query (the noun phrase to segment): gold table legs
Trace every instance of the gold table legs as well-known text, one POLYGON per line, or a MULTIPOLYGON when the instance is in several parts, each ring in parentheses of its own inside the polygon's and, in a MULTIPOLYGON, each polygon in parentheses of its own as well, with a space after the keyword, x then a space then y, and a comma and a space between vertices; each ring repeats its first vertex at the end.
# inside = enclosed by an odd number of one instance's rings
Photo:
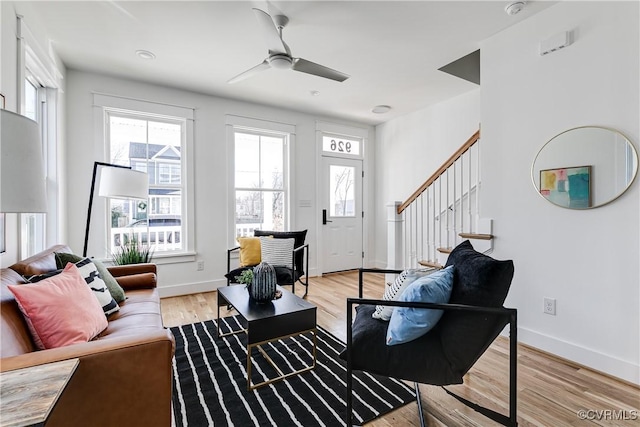
MULTIPOLYGON (((260 342, 247 345, 247 389, 251 391, 258 388, 286 378, 309 371, 315 368, 317 357, 316 353, 317 347, 317 335, 316 328, 313 328, 292 334, 278 337, 260 342), (310 331, 313 335, 313 346, 312 351, 313 361, 311 365, 295 371, 285 374, 276 364, 273 360, 262 347, 261 345, 294 336, 298 336, 306 333, 310 331), (254 348, 256 348, 278 373, 277 377, 259 383, 253 384, 251 378, 253 364, 251 356, 254 348)), ((219 338, 240 333, 247 332, 246 328, 222 334, 220 333, 219 320, 217 323, 217 335, 219 338)))

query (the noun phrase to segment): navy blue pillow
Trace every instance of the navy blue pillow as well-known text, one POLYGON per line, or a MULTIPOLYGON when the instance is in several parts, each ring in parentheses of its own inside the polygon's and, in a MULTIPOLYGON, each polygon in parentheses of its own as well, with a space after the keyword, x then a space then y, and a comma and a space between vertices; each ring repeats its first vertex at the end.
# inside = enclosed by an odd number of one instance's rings
MULTIPOLYGON (((468 240, 458 245, 449 255, 446 266, 454 265, 453 289, 449 303, 489 307, 502 307, 510 287, 514 272, 513 261, 499 261, 476 251, 468 240)), ((453 368, 463 375, 467 372, 508 322, 508 318, 480 313, 446 311, 438 325, 444 353, 451 363, 453 368)))
MULTIPOLYGON (((443 354, 440 337, 434 330, 417 339, 401 345, 393 346, 386 346, 385 341, 386 332, 389 322, 371 318, 376 306, 370 305, 358 305, 356 309, 357 314, 353 324, 352 368, 391 377, 435 385, 462 384, 463 378, 452 370, 450 364, 443 354)), ((346 349, 339 354, 341 359, 346 360, 346 349)))

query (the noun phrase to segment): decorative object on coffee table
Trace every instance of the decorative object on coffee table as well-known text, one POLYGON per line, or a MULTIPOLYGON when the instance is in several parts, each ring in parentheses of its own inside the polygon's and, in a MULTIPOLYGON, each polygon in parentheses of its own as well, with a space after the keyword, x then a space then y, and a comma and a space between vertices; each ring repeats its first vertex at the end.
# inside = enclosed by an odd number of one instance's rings
POLYGON ((277 279, 275 269, 267 263, 261 262, 260 264, 253 268, 253 279, 249 288, 249 293, 252 299, 259 303, 265 303, 275 299, 277 279))
POLYGON ((253 269, 247 269, 242 271, 240 275, 236 276, 235 277, 236 282, 242 284, 243 284, 248 288, 249 288, 253 280, 254 275, 253 274, 253 269))

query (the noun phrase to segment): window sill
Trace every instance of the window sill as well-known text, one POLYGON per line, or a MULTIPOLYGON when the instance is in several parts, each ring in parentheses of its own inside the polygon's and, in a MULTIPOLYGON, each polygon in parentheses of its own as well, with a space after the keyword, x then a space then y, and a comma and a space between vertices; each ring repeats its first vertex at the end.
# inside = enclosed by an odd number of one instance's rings
POLYGON ((194 251, 166 251, 168 252, 156 253, 153 255, 152 262, 159 265, 166 264, 172 264, 190 262, 195 262, 197 253, 194 251))
MULTIPOLYGON (((151 262, 158 265, 173 264, 183 263, 190 262, 195 262, 197 254, 195 251, 166 251, 168 252, 154 253, 151 262)), ((114 265, 112 258, 106 258, 98 260, 109 265, 114 265)))

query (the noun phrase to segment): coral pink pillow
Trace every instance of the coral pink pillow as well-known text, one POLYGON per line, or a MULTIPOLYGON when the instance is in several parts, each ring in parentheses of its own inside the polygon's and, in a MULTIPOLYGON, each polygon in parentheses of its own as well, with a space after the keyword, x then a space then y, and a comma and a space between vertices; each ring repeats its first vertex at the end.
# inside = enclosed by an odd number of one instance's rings
POLYGON ((36 284, 8 285, 8 287, 14 295, 30 329, 35 343, 41 349, 55 348, 78 343, 87 342, 96 336, 107 327, 108 323, 101 306, 75 265, 70 262, 60 274, 41 281, 36 284))

